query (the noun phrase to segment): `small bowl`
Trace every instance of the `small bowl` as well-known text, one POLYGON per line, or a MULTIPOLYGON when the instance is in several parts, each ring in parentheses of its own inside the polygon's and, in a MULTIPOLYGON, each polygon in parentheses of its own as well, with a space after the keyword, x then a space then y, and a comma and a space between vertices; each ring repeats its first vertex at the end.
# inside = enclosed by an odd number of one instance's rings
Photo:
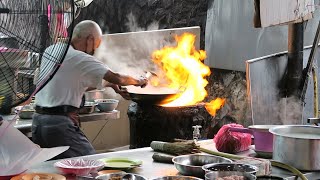
POLYGON ((100 111, 105 112, 110 112, 116 109, 117 105, 118 107, 119 100, 113 99, 98 99, 94 101, 98 104, 97 107, 100 111))
POLYGON ((112 179, 116 180, 120 180, 124 179, 122 177, 129 174, 132 175, 133 175, 135 180, 147 180, 146 178, 140 175, 128 173, 112 173, 110 174, 106 174, 97 176, 95 179, 106 180, 112 180, 112 179))
POLYGON ((203 180, 200 178, 189 176, 162 176, 164 177, 160 177, 153 179, 150 180, 203 180))
POLYGON ((176 168, 180 173, 180 174, 188 176, 194 176, 198 177, 203 178, 205 174, 205 172, 202 168, 203 165, 215 163, 229 163, 233 162, 229 159, 221 157, 210 155, 193 154, 191 155, 184 155, 175 157, 172 161, 174 164, 176 168))
POLYGON ((206 173, 205 178, 205 180, 210 180, 219 178, 223 178, 224 176, 224 178, 232 176, 240 176, 244 177, 244 180, 254 180, 258 179, 252 174, 244 172, 232 171, 213 171, 206 173))
POLYGON ((231 171, 244 172, 248 173, 253 174, 255 175, 259 169, 258 168, 258 167, 248 164, 238 163, 215 163, 213 164, 209 164, 202 166, 202 168, 205 172, 206 173, 214 171, 231 171))
POLYGON ((103 168, 104 167, 104 163, 101 161, 92 160, 76 159, 65 159, 67 160, 62 160, 55 163, 54 162, 54 167, 58 168, 60 171, 66 174, 71 174, 83 176, 88 175, 93 172, 95 172, 103 168))

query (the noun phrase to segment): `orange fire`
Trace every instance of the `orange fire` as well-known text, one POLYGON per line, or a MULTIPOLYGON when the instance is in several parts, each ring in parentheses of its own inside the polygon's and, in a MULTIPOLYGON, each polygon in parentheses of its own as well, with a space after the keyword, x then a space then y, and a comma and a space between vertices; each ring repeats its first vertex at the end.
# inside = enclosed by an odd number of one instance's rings
MULTIPOLYGON (((152 59, 155 64, 164 72, 160 73, 160 77, 155 79, 151 79, 151 84, 154 86, 160 86, 163 84, 170 88, 179 90, 181 94, 178 98, 171 102, 161 105, 169 107, 194 105, 198 103, 203 101, 207 95, 205 88, 209 82, 205 78, 211 74, 210 68, 203 63, 203 62, 206 57, 206 52, 202 50, 197 51, 194 45, 195 39, 195 35, 188 33, 184 33, 183 35, 174 37, 177 43, 176 47, 164 47, 163 49, 154 51, 152 55, 152 59)), ((206 105, 208 112, 214 112, 219 109, 223 106, 224 101, 218 100, 220 101, 213 101, 206 105), (214 110, 212 109, 217 108, 214 110)))
POLYGON ((222 107, 224 106, 225 102, 226 99, 220 98, 216 98, 216 99, 211 101, 210 103, 206 103, 205 107, 207 111, 208 111, 210 115, 215 116, 217 111, 218 110, 222 107))

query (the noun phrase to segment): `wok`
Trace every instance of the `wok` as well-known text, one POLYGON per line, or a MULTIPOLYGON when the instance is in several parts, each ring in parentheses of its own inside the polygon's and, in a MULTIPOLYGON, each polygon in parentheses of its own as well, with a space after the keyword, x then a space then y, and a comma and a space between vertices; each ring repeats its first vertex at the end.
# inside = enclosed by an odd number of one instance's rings
POLYGON ((167 103, 171 102, 179 97, 180 94, 178 90, 174 90, 169 88, 158 87, 148 86, 144 88, 137 87, 133 86, 126 86, 127 90, 131 98, 131 100, 140 104, 145 104, 158 105, 167 103))

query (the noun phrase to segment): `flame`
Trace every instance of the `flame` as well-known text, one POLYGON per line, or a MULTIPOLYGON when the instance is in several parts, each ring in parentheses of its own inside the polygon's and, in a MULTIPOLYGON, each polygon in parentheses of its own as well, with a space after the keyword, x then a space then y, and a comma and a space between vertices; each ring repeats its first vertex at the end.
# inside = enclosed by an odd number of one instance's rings
POLYGON ((209 103, 206 103, 205 107, 208 112, 211 116, 215 116, 217 111, 218 110, 225 104, 225 100, 227 99, 221 98, 217 98, 213 100, 209 103))
MULTIPOLYGON (((195 39, 195 35, 188 33, 186 33, 181 36, 176 36, 177 46, 175 47, 164 47, 163 49, 153 52, 152 57, 153 62, 164 71, 165 77, 163 77, 167 82, 168 87, 173 89, 177 89, 183 92, 177 99, 170 103, 162 105, 165 106, 180 106, 193 105, 203 100, 207 95, 205 87, 209 82, 204 78, 210 75, 210 68, 203 63, 202 61, 206 58, 206 54, 204 50, 197 51, 194 46, 195 39)), ((152 85, 159 84, 159 82, 150 81, 152 85)), ((163 78, 159 78, 160 80, 163 78)))
MULTIPOLYGON (((150 79, 150 83, 154 86, 161 86, 163 85, 170 88, 179 90, 182 94, 176 98, 176 99, 169 103, 163 104, 161 105, 169 107, 182 106, 195 105, 198 103, 203 101, 207 95, 205 88, 209 82, 205 78, 211 74, 210 68, 203 63, 203 62, 206 57, 206 52, 202 50, 197 51, 194 45, 196 36, 190 33, 185 33, 180 36, 175 36, 175 39, 178 45, 171 47, 167 46, 159 50, 154 51, 152 54, 152 61, 161 69, 162 73, 158 73, 159 77, 153 78, 150 79)), ((205 105, 208 111, 208 112, 215 115, 216 111, 221 108, 224 104, 225 100, 217 99, 205 105)))

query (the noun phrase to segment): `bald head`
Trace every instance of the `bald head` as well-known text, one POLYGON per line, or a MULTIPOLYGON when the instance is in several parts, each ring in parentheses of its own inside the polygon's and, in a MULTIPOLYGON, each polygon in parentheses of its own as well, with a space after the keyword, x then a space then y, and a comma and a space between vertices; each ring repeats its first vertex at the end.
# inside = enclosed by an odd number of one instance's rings
POLYGON ((101 42, 102 33, 101 29, 98 24, 93 21, 89 20, 85 20, 77 24, 74 29, 71 41, 71 43, 75 49, 85 52, 88 54, 93 55, 95 49, 98 48, 101 42))
POLYGON ((101 38, 102 34, 102 33, 101 29, 99 25, 93 21, 89 20, 85 20, 77 24, 74 29, 72 39, 81 38, 79 39, 84 39, 90 36, 91 35, 95 38, 101 38))

